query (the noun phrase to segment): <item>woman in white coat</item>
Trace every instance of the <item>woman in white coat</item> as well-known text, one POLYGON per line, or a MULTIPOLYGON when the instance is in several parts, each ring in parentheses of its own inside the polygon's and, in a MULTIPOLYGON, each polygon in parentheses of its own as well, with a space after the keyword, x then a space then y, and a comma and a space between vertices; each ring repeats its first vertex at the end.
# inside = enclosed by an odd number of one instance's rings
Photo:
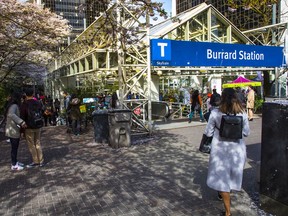
POLYGON ((218 192, 218 198, 223 200, 225 209, 225 213, 222 214, 226 216, 231 216, 230 207, 230 193, 232 190, 239 191, 241 190, 243 174, 243 171, 246 159, 246 147, 244 139, 240 139, 234 140, 220 137, 218 128, 220 128, 222 115, 228 114, 235 114, 243 117, 243 137, 248 136, 250 132, 248 118, 238 98, 235 89, 228 88, 223 90, 221 97, 221 102, 219 108, 212 110, 204 133, 209 137, 213 136, 209 161, 207 181, 207 185, 218 192))
POLYGON ((20 135, 21 135, 20 131, 21 127, 26 129, 26 124, 24 120, 19 117, 20 115, 19 107, 21 102, 21 98, 22 96, 21 94, 16 92, 15 94, 14 92, 8 102, 6 114, 6 118, 5 135, 9 138, 11 145, 11 170, 17 170, 15 171, 23 170, 25 165, 19 162, 18 163, 17 156, 18 148, 20 140, 20 135))

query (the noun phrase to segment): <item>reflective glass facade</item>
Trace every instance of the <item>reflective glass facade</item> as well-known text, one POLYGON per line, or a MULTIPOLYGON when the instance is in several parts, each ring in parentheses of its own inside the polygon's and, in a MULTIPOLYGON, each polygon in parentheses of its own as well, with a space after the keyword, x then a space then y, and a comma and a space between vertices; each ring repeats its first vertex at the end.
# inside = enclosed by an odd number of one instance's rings
MULTIPOLYGON (((177 14, 204 2, 208 4, 211 4, 226 17, 235 25, 241 30, 246 30, 261 27, 268 24, 268 25, 272 24, 272 5, 268 5, 265 7, 263 7, 263 12, 268 15, 268 21, 259 13, 254 12, 251 8, 244 7, 240 7, 242 0, 235 0, 236 5, 238 5, 237 8, 228 7, 227 0, 176 0, 176 12, 177 14)), ((276 23, 279 23, 278 14, 279 8, 277 4, 276 11, 276 23)))
POLYGON ((42 4, 45 8, 49 8, 55 13, 60 15, 66 19, 69 20, 69 24, 73 27, 73 32, 74 34, 81 33, 84 29, 84 20, 86 20, 86 26, 89 26, 95 19, 95 18, 99 16, 101 11, 104 11, 105 7, 100 3, 96 0, 42 0, 42 4))

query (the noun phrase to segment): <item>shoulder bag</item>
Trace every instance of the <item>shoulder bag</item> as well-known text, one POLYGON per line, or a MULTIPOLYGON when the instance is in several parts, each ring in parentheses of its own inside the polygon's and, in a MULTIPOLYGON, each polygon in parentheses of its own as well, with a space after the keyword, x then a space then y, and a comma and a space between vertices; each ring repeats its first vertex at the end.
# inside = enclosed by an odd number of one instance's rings
POLYGON ((200 143, 199 150, 200 152, 210 154, 211 146, 211 144, 213 137, 208 137, 204 134, 203 133, 202 138, 200 143))

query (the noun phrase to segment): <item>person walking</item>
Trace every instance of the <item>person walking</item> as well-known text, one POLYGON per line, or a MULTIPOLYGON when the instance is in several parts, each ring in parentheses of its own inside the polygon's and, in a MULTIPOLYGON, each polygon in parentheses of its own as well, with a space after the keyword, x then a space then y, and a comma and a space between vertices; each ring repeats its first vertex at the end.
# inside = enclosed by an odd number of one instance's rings
POLYGON ((55 112, 58 114, 60 111, 60 102, 58 98, 55 98, 54 103, 55 112))
POLYGON ((211 110, 218 107, 220 103, 221 97, 219 93, 217 93, 217 89, 213 89, 212 92, 211 98, 210 100, 211 110))
POLYGON ((246 100, 245 93, 244 95, 240 87, 237 87, 236 89, 236 93, 244 109, 246 106, 246 100))
POLYGON ((243 118, 243 126, 242 133, 244 137, 248 136, 250 132, 248 117, 240 102, 234 89, 228 88, 223 90, 220 103, 219 108, 213 109, 211 112, 208 123, 206 126, 204 134, 209 137, 213 136, 209 161, 207 181, 207 186, 219 192, 218 193, 218 198, 223 200, 225 211, 221 215, 227 216, 231 216, 230 205, 230 193, 232 190, 239 191, 241 190, 244 166, 246 159, 246 147, 244 139, 228 139, 220 136, 219 132, 222 116, 228 114, 234 114, 243 118))
POLYGON ((118 97, 116 92, 113 92, 113 93, 110 100, 110 107, 113 109, 119 108, 119 102, 118 97))
POLYGON ((249 121, 253 121, 253 115, 255 114, 253 114, 255 99, 255 92, 252 87, 253 86, 248 86, 247 102, 246 105, 249 121))
POLYGON ((44 111, 43 114, 45 126, 48 126, 48 123, 49 121, 49 125, 53 125, 54 124, 53 117, 54 114, 53 109, 53 105, 50 103, 52 102, 46 99, 44 99, 44 103, 43 108, 44 111))
POLYGON ((194 115, 195 111, 198 111, 200 116, 200 121, 203 122, 205 121, 203 116, 202 107, 202 99, 200 95, 198 90, 196 90, 192 93, 191 100, 191 110, 189 116, 189 122, 190 124, 194 115))
POLYGON ((44 166, 44 159, 43 155, 40 141, 41 131, 41 127, 43 126, 42 111, 42 107, 41 103, 33 98, 33 89, 30 88, 26 90, 26 100, 21 106, 20 111, 20 115, 22 119, 26 122, 27 126, 24 133, 29 150, 32 156, 33 162, 26 166, 28 168, 39 166, 41 167, 44 166))
POLYGON ((64 92, 64 109, 67 110, 71 97, 71 96, 68 92, 64 92))
POLYGON ((68 110, 69 116, 72 122, 72 131, 76 136, 80 135, 80 127, 81 127, 80 123, 81 117, 80 106, 80 102, 81 102, 79 98, 77 98, 75 94, 72 94, 71 97, 67 110, 68 110))
POLYGON ((209 93, 207 93, 206 107, 207 107, 206 113, 204 115, 204 119, 208 122, 209 117, 211 112, 212 107, 210 103, 212 93, 211 95, 210 91, 209 93))
POLYGON ((7 104, 7 108, 5 116, 6 116, 5 135, 9 138, 11 145, 11 170, 14 170, 19 171, 24 169, 24 164, 19 162, 17 159, 18 150, 21 134, 21 128, 26 128, 27 126, 24 120, 20 118, 20 112, 19 108, 21 104, 21 99, 22 95, 20 93, 14 92, 9 99, 7 104))
POLYGON ((58 98, 55 98, 54 102, 53 106, 54 104, 54 110, 52 118, 53 124, 55 126, 56 126, 58 121, 59 121, 58 118, 60 114, 60 102, 58 98))
POLYGON ((68 92, 64 92, 64 104, 65 116, 66 126, 69 127, 70 127, 72 123, 71 122, 70 116, 68 108, 70 102, 71 96, 68 92))

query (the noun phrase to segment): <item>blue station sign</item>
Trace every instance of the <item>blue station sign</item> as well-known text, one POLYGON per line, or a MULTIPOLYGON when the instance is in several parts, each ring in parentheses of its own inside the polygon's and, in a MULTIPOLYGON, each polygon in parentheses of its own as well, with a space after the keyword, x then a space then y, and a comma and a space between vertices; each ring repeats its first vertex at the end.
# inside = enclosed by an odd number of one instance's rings
POLYGON ((283 47, 265 46, 233 44, 202 42, 179 41, 159 39, 151 39, 151 62, 152 66, 197 66, 201 67, 204 66, 219 67, 223 66, 240 67, 280 67, 285 64, 283 51, 283 47))

